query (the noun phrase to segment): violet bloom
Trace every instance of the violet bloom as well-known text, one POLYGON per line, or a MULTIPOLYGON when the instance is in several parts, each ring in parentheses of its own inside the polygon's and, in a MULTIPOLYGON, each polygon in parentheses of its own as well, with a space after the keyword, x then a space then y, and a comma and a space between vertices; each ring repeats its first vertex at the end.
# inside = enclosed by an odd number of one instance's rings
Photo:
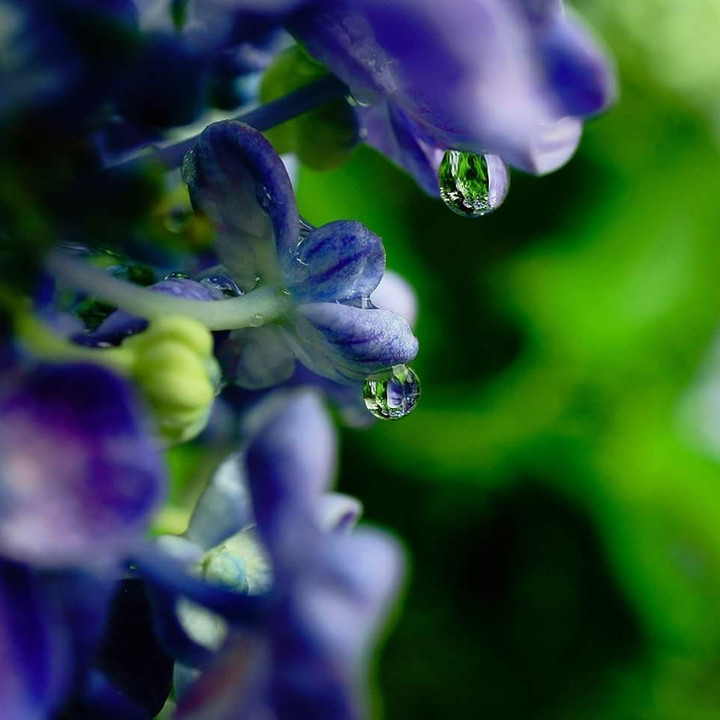
MULTIPOLYGON (((227 639, 222 649, 181 700, 177 718, 211 720, 270 717, 281 720, 305 717, 321 720, 348 720, 361 717, 364 711, 366 665, 370 648, 397 590, 402 564, 401 553, 393 539, 378 531, 365 529, 349 532, 360 510, 354 499, 327 493, 336 466, 335 430, 317 394, 309 390, 280 392, 261 403, 250 416, 251 437, 241 452, 224 465, 202 497, 194 513, 184 543, 175 544, 186 557, 214 545, 219 549, 205 555, 205 565, 223 557, 223 588, 234 587, 238 593, 227 639), (262 577, 249 571, 248 556, 235 552, 229 539, 250 530, 261 544, 267 566, 262 577), (262 613, 244 616, 245 601, 254 599, 264 604, 262 613)), ((202 603, 195 587, 167 574, 168 560, 159 564, 155 582, 166 582, 202 603)), ((217 589, 225 597, 229 591, 217 589)))
POLYGON ((116 565, 139 545, 164 491, 164 473, 157 446, 146 432, 135 397, 128 384, 105 369, 89 364, 39 366, 33 369, 8 368, 0 392, 0 654, 3 669, 0 691, 3 712, 16 720, 44 720, 55 715, 70 696, 83 707, 92 708, 101 701, 103 718, 146 718, 90 665, 102 632, 106 609, 116 578, 116 565))
POLYGON ((131 386, 108 371, 92 364, 42 366, 21 376, 15 387, 2 387, 0 397, 0 556, 41 567, 64 568, 82 567, 94 568, 112 565, 130 552, 139 542, 164 493, 164 472, 158 447, 147 432, 131 386))
POLYGON ((427 0, 317 0, 299 11, 290 25, 311 52, 351 88, 355 96, 369 106, 358 109, 369 142, 411 172, 426 190, 437 194, 435 176, 443 152, 449 149, 494 154, 520 169, 539 174, 557 169, 573 155, 579 141, 583 119, 604 109, 616 94, 614 71, 608 56, 578 18, 564 10, 562 0, 453 0, 443 3, 427 0))
POLYGON ((251 326, 233 333, 219 353, 232 380, 247 388, 267 387, 291 376, 296 358, 319 375, 345 383, 361 382, 366 376, 411 360, 417 352, 417 342, 406 320, 399 314, 375 308, 369 299, 384 274, 385 255, 380 239, 357 221, 336 221, 319 228, 301 227, 291 183, 281 159, 260 133, 238 122, 221 122, 208 126, 184 162, 183 171, 195 207, 207 215, 216 228, 216 252, 225 269, 247 296, 242 301, 259 291, 275 288, 287 307, 273 325, 261 308, 251 326))

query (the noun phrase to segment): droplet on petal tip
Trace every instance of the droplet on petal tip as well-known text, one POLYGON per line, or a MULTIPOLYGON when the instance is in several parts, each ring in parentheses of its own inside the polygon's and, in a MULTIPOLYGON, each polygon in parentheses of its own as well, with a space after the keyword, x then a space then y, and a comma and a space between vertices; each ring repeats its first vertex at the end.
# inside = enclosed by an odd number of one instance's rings
POLYGON ((503 203, 509 188, 509 174, 506 164, 496 155, 483 155, 457 150, 447 150, 444 154, 438 169, 438 182, 441 199, 450 210, 465 217, 479 217, 490 213, 503 203))
POLYGON ((403 418, 415 409, 420 396, 420 384, 418 376, 412 369, 404 365, 397 365, 388 371, 368 377, 365 381, 363 387, 363 397, 366 407, 372 415, 379 419, 393 420, 403 418))

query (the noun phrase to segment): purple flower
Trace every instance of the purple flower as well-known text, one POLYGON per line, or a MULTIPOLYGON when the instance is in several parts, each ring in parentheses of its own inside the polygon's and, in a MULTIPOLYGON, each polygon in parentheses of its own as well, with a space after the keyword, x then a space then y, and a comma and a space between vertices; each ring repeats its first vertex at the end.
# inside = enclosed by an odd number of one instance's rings
POLYGON ((5 716, 22 720, 43 720, 58 707, 72 679, 71 666, 66 662, 71 650, 68 637, 61 631, 63 618, 60 610, 43 589, 41 580, 31 569, 0 559, 0 660, 3 664, 0 679, 0 696, 5 716))
POLYGON ((443 4, 431 0, 319 0, 298 11, 290 25, 311 52, 351 88, 355 96, 370 105, 358 111, 367 133, 367 140, 414 174, 424 189, 437 193, 433 180, 444 149, 496 154, 507 162, 528 172, 543 173, 556 169, 571 157, 579 140, 583 119, 604 109, 616 96, 615 79, 611 61, 578 18, 564 10, 561 0, 452 0, 443 4))
MULTIPOLYGON (((255 600, 265 603, 262 614, 243 616, 244 600, 252 600, 238 593, 235 613, 225 645, 180 702, 179 719, 227 720, 238 717, 311 718, 333 720, 361 717, 364 707, 365 671, 368 652, 397 589, 402 565, 401 552, 393 540, 379 531, 362 529, 349 533, 360 509, 353 499, 326 493, 334 475, 336 454, 334 429, 318 396, 309 390, 271 395, 248 416, 249 439, 239 454, 225 464, 201 499, 190 523, 185 544, 204 549, 215 543, 226 554, 232 546, 231 535, 252 531, 260 542, 270 569, 270 586, 241 592, 261 593, 255 600)), ((240 587, 230 574, 248 572, 241 553, 234 563, 224 562, 224 587, 240 587)), ((174 588, 202 602, 196 588, 170 576, 174 588)), ((167 562, 158 564, 162 582, 168 582, 167 562)), ((224 598, 228 590, 217 590, 224 598)), ((186 558, 194 553, 184 550, 186 558)))
MULTIPOLYGON (((397 364, 409 362, 417 353, 417 342, 405 318, 395 313, 375 308, 368 298, 383 277, 386 257, 380 239, 357 221, 337 221, 316 229, 300 222, 291 183, 281 160, 260 133, 237 122, 221 122, 208 126, 182 166, 194 205, 208 216, 217 229, 216 246, 218 257, 241 289, 248 293, 260 284, 284 289, 292 309, 286 320, 277 325, 246 329, 233 333, 220 355, 233 380, 248 388, 267 387, 290 377, 296 357, 316 373, 341 382, 352 383, 397 364)), ((260 314, 257 325, 262 325, 265 319, 260 314)))
POLYGON ((106 618, 106 611, 115 580, 112 573, 87 573, 75 571, 44 572, 0 558, 0 655, 3 671, 0 681, 0 696, 4 713, 15 720, 47 720, 70 701, 72 707, 85 709, 88 717, 98 716, 128 720, 147 717, 97 670, 91 669, 106 618))
POLYGON ((164 472, 158 448, 145 429, 140 410, 129 386, 110 372, 92 364, 42 366, 23 375, 15 387, 2 387, 0 401, 0 555, 41 567, 100 567, 116 563, 139 542, 164 492, 164 472))

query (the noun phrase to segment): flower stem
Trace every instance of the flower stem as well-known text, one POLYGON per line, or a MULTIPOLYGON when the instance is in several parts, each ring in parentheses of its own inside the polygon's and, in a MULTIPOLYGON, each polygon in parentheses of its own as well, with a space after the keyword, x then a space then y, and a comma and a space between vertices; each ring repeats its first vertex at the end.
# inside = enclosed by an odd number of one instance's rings
POLYGON ((75 363, 86 362, 102 365, 119 373, 129 375, 134 359, 132 354, 124 348, 91 348, 80 346, 59 335, 49 326, 28 312, 17 313, 15 320, 15 329, 20 342, 33 354, 40 359, 51 362, 70 362, 75 363))
POLYGON ((134 315, 150 319, 171 315, 181 315, 192 318, 202 323, 210 330, 228 330, 260 326, 285 314, 290 309, 291 303, 289 296, 276 287, 261 287, 239 297, 216 301, 205 301, 176 297, 153 291, 120 280, 85 262, 56 251, 48 256, 46 263, 48 270, 63 282, 120 308, 134 315))
MULTIPOLYGON (((267 130, 337 99, 349 95, 349 90, 346 85, 332 75, 326 75, 320 79, 280 98, 230 119, 244 123, 260 131, 267 130)), ((141 167, 148 161, 158 161, 170 169, 180 168, 185 153, 193 147, 199 136, 198 134, 180 141, 153 148, 151 152, 142 154, 110 165, 111 168, 134 169, 141 167)))

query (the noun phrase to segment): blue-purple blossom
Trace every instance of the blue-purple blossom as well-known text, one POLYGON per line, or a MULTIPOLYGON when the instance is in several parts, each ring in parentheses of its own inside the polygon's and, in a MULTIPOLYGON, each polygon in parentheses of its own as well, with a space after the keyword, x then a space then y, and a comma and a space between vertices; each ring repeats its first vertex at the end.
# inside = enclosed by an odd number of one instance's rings
POLYGON ((72 679, 70 660, 71 647, 63 622, 61 611, 43 589, 42 580, 32 570, 6 560, 0 560, 0 661, 2 668, 0 675, 0 695, 3 713, 9 718, 21 720, 44 720, 52 711, 57 709, 72 679))
POLYGON ((91 364, 43 365, 23 376, 15 387, 4 387, 0 396, 0 523, 0 555, 42 567, 95 567, 115 563, 139 542, 164 493, 164 470, 156 443, 147 432, 138 401, 128 384, 107 370, 91 364))
MULTIPOLYGON (((405 319, 397 313, 376 309, 368 299, 384 273, 385 255, 380 239, 357 221, 337 221, 316 229, 301 225, 290 180, 280 159, 260 133, 234 121, 210 124, 185 162, 183 171, 194 205, 208 216, 217 229, 216 248, 220 260, 241 289, 247 292, 262 283, 283 288, 294 306, 289 321, 272 328, 252 328, 234 332, 226 349, 220 351, 236 382, 252 387, 263 387, 286 379, 292 371, 293 354, 316 373, 341 382, 355 382, 391 366, 410 361, 417 353, 417 343, 405 319), (243 348, 251 346, 254 360, 249 363, 243 348), (271 343, 272 351, 263 351, 271 343)), ((264 324, 260 315, 257 325, 264 324)))
POLYGON ((298 11, 291 24, 310 52, 347 84, 365 107, 358 110, 369 141, 414 174, 425 189, 437 192, 428 178, 436 172, 443 150, 451 149, 493 154, 524 170, 540 174, 556 169, 571 157, 579 141, 583 118, 603 110, 616 96, 613 67, 605 52, 577 17, 564 9, 561 0, 545 2, 526 0, 454 0, 440 4, 431 0, 319 0, 298 11))
POLYGON ((107 718, 111 720, 134 720, 148 717, 104 676, 101 670, 93 667, 106 620, 109 601, 116 579, 108 569, 91 573, 71 569, 59 571, 45 572, 0 558, 0 657, 3 669, 0 685, 3 713, 14 720, 46 720, 64 708, 85 712, 81 716, 107 718))
POLYGON ((378 531, 361 529, 350 532, 360 508, 354 500, 326 493, 335 470, 335 434, 330 420, 317 394, 306 390, 271 396, 249 416, 250 439, 242 451, 228 462, 201 498, 185 537, 199 549, 218 544, 240 530, 253 528, 269 559, 272 578, 266 610, 260 619, 237 627, 231 622, 230 633, 223 649, 190 689, 180 704, 179 718, 217 720, 268 715, 281 720, 302 717, 337 720, 362 716, 367 652, 397 588, 401 570, 401 553, 393 540, 378 531))

